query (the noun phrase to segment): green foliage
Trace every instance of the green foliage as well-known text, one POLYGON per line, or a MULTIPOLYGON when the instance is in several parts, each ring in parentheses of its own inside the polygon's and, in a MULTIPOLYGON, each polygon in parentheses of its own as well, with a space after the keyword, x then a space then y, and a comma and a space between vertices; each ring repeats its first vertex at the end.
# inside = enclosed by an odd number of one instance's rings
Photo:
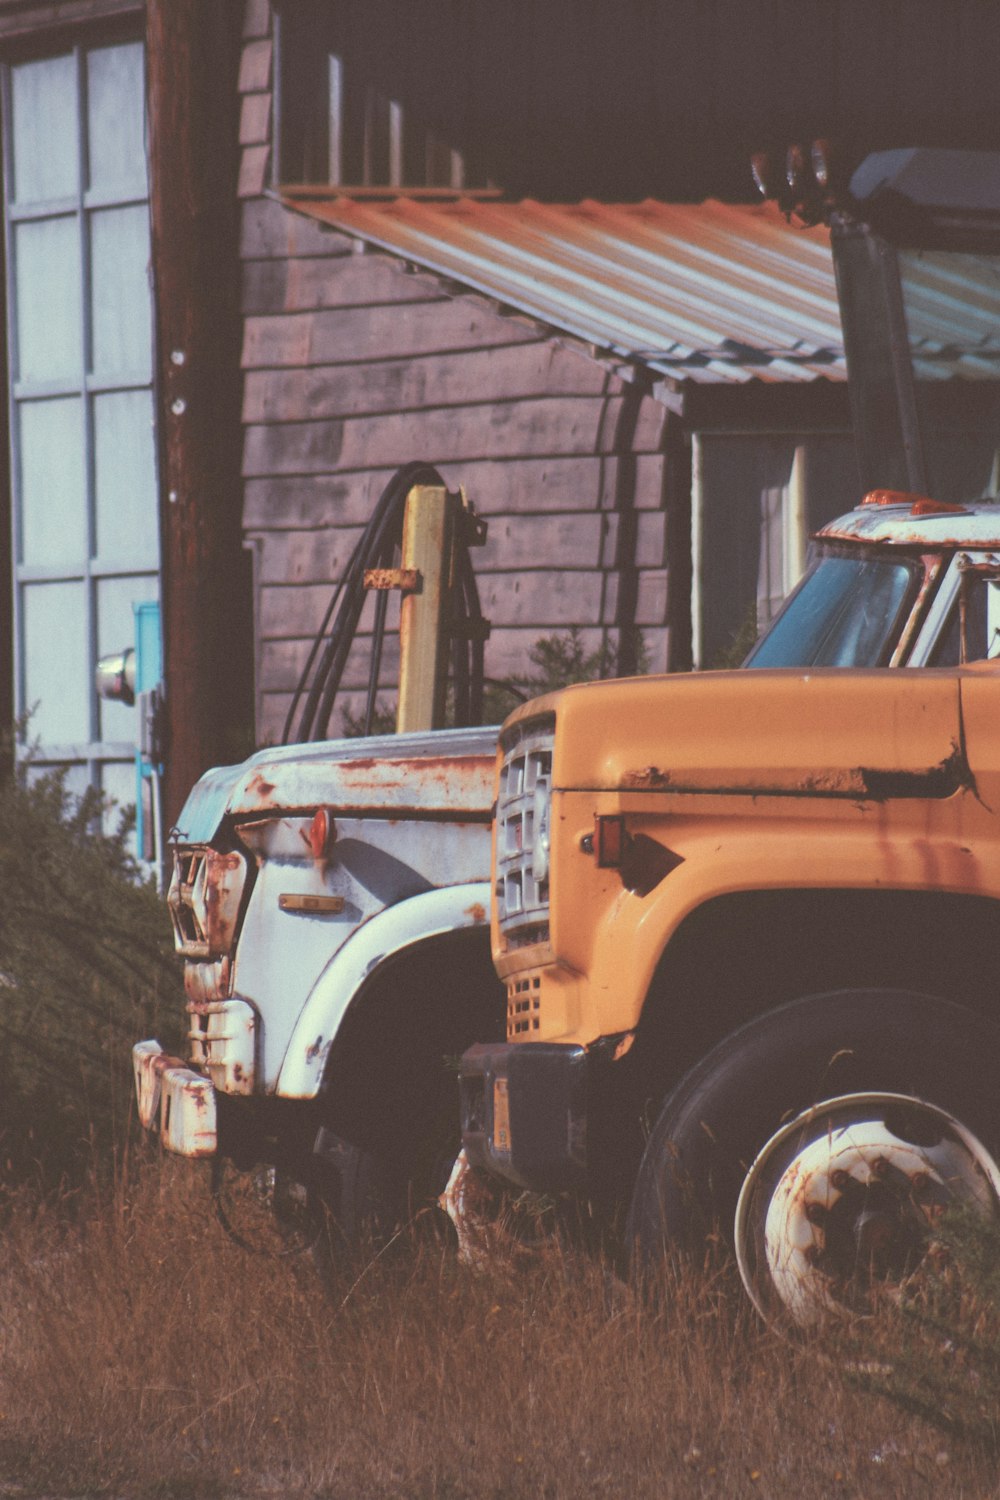
POLYGON ((756 600, 748 609, 740 623, 732 634, 728 643, 717 651, 709 664, 711 670, 729 670, 739 668, 759 637, 756 600))
POLYGON ((369 733, 373 735, 393 734, 396 729, 396 707, 395 703, 385 706, 377 699, 370 730, 366 729, 364 711, 356 715, 346 705, 342 711, 342 723, 341 734, 345 737, 362 737, 369 733))
POLYGON ((183 1012, 183 994, 164 902, 149 884, 144 884, 127 848, 128 820, 109 836, 100 831, 102 804, 96 793, 73 798, 59 774, 34 778, 23 769, 0 780, 0 889, 3 893, 3 918, 0 927, 0 1166, 7 1181, 39 1171, 44 1182, 76 1179, 95 1148, 111 1144, 132 1105, 130 1046, 142 1036, 155 1035, 176 1049, 183 1012))
MULTIPOLYGON (((570 685, 612 677, 616 671, 617 643, 607 636, 596 650, 587 651, 580 627, 574 626, 564 632, 539 638, 528 653, 529 671, 501 680, 490 680, 487 687, 484 722, 499 722, 520 703, 570 685)), ((641 633, 637 632, 635 642, 636 676, 649 671, 649 657, 641 633)))
MULTIPOLYGON (((573 626, 564 632, 540 637, 528 652, 529 670, 503 679, 487 679, 482 719, 483 724, 499 723, 520 703, 573 684, 611 677, 616 672, 617 642, 608 636, 597 649, 588 652, 580 626, 573 626)), ((379 701, 376 708, 371 734, 389 734, 395 732, 395 703, 385 706, 379 701)), ((364 736, 364 713, 356 715, 346 706, 342 713, 342 732, 345 737, 364 736)), ((634 646, 636 662, 635 673, 641 675, 649 670, 649 658, 641 632, 636 632, 634 646)), ((447 722, 452 720, 449 703, 447 722)))

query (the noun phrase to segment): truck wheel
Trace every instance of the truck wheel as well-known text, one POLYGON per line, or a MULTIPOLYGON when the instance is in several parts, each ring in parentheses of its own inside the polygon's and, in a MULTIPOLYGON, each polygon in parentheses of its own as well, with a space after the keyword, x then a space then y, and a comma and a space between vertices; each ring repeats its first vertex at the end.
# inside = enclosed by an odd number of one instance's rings
POLYGON ((311 1165, 309 1199, 313 1219, 318 1232, 317 1243, 321 1257, 361 1248, 379 1248, 396 1228, 398 1190, 378 1155, 339 1137, 323 1126, 318 1133, 311 1165))
POLYGON ((639 1264, 648 1266, 672 1249, 704 1246, 706 1234, 719 1232, 734 1252, 743 1286, 764 1319, 803 1327, 870 1309, 882 1292, 898 1293, 917 1273, 942 1212, 958 1205, 1000 1217, 1000 1110, 995 1076, 1000 1058, 1000 1030, 954 1002, 902 991, 844 991, 802 998, 753 1021, 723 1041, 687 1075, 668 1098, 647 1144, 633 1195, 627 1230, 639 1264))
POLYGON ((337 1262, 358 1252, 379 1253, 398 1235, 453 1239, 450 1223, 437 1201, 447 1182, 459 1146, 454 1110, 452 1106, 445 1121, 431 1118, 416 1122, 415 1140, 383 1144, 380 1149, 364 1149, 322 1127, 317 1134, 311 1166, 309 1199, 315 1228, 314 1259, 326 1279, 337 1262))

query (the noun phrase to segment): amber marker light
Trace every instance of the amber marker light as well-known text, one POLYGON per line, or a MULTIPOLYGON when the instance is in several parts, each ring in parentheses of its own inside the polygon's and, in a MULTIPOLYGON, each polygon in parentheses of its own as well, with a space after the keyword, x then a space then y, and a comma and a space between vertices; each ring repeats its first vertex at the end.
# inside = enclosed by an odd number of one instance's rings
POLYGON ((597 867, 620 869, 629 843, 624 814, 615 815, 598 815, 595 819, 595 850, 597 867))
POLYGON ((308 845, 315 860, 322 858, 336 841, 337 834, 335 821, 328 808, 320 806, 315 813, 311 822, 307 838, 308 845))

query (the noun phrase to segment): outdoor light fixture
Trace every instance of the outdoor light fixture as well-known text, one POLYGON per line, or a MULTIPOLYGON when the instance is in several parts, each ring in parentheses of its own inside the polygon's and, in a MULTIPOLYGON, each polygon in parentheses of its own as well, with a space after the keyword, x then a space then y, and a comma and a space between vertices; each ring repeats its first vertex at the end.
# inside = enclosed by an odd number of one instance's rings
POLYGON ((127 648, 122 651, 99 658, 95 670, 95 685, 98 696, 105 700, 121 702, 131 707, 135 701, 136 669, 136 654, 134 648, 127 648))

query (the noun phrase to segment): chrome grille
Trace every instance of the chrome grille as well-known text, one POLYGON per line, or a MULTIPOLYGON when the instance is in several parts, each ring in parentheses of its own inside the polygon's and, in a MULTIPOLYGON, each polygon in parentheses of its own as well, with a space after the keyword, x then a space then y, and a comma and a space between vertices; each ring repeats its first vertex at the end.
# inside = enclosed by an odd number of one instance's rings
POLYGON ((174 930, 175 947, 179 953, 191 958, 207 958, 210 951, 208 941, 195 907, 194 894, 196 887, 203 886, 206 852, 204 848, 175 850, 173 876, 167 899, 174 930))
POLYGON ((554 732, 554 720, 550 717, 517 725, 505 736, 497 809, 496 856, 496 891, 499 925, 507 940, 516 944, 544 940, 548 930, 551 785, 554 732))
POLYGON ((223 851, 208 847, 176 847, 174 853, 174 869, 167 900, 174 930, 175 947, 187 960, 206 960, 230 955, 234 947, 244 893, 247 884, 248 864, 245 855, 235 850, 223 851))

